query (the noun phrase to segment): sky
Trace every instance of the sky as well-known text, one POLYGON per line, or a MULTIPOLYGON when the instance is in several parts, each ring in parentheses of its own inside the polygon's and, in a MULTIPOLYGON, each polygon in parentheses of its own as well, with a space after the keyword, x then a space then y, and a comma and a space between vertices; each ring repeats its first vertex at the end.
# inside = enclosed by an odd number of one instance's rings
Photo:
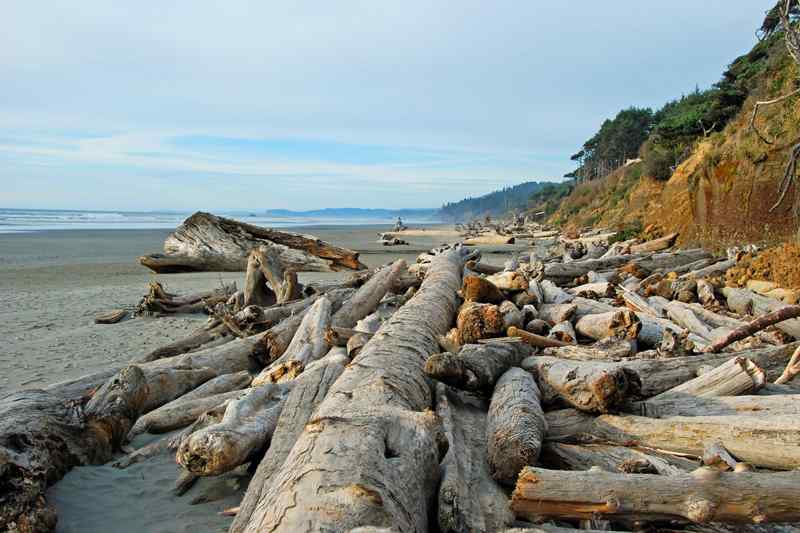
POLYGON ((517 0, 289 1, 118 1, 6 0, 0 17, 0 207, 100 209, 314 209, 326 207, 432 207, 528 180, 555 181, 572 169, 569 158, 606 120, 628 106, 658 107, 669 100, 718 80, 725 66, 754 45, 756 29, 775 0, 567 1, 517 0))

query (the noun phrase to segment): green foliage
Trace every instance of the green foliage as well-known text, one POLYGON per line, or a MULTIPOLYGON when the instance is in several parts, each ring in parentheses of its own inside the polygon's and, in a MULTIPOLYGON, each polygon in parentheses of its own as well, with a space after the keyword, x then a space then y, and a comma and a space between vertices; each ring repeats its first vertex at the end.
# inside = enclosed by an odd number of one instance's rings
POLYGON ((617 242, 621 242, 632 239, 639 236, 643 230, 643 226, 641 220, 636 220, 619 229, 616 234, 610 237, 608 243, 612 244, 617 242))
POLYGON ((447 219, 457 221, 462 221, 487 215, 495 216, 504 214, 512 209, 528 207, 528 199, 531 195, 553 184, 542 182, 527 182, 511 187, 507 187, 477 198, 470 197, 458 202, 445 204, 441 209, 442 216, 447 219))
POLYGON ((562 199, 570 195, 572 191, 572 186, 568 183, 554 184, 550 183, 545 185, 538 191, 532 194, 528 201, 529 208, 539 211, 544 211, 545 215, 548 217, 556 211, 562 199))

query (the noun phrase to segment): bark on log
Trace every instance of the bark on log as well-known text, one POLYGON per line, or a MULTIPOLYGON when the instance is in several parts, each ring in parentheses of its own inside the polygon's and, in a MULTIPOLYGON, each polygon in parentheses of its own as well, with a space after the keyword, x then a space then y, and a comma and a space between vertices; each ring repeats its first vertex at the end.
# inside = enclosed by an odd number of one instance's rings
POLYGON ((246 462, 268 443, 276 426, 288 390, 285 385, 270 384, 251 389, 248 393, 237 399, 230 402, 220 423, 213 425, 191 434, 184 439, 176 455, 176 461, 189 472, 201 476, 221 475, 246 462))
POLYGON ((530 346, 522 342, 491 342, 483 344, 472 344, 463 346, 458 353, 441 353, 430 356, 426 362, 424 371, 430 377, 456 388, 469 391, 492 391, 497 380, 510 368, 519 365, 523 359, 532 353, 530 346))
POLYGON ((729 345, 737 341, 751 336, 772 325, 778 324, 787 320, 796 318, 800 316, 800 306, 787 306, 762 316, 743 326, 734 330, 722 338, 714 342, 704 350, 707 352, 714 353, 720 351, 729 345))
MULTIPOLYGON (((694 456, 700 458, 708 442, 719 441, 739 460, 755 466, 779 470, 795 469, 800 465, 800 422, 796 416, 773 415, 769 416, 714 416, 674 417, 659 419, 634 416, 604 415, 594 418, 589 415, 579 416, 576 411, 575 415, 556 415, 561 419, 557 432, 550 431, 546 437, 550 440, 573 442, 591 442, 598 441, 621 445, 634 445, 694 456)), ((548 422, 552 428, 551 418, 556 416, 548 413, 548 422)))
POLYGON ((431 263, 426 278, 417 294, 389 320, 338 380, 305 429, 283 464, 273 476, 269 487, 265 488, 243 531, 294 531, 298 529, 325 529, 346 530, 366 525, 422 532, 428 530, 429 505, 438 482, 439 455, 436 444, 442 439, 440 420, 429 410, 432 405, 431 389, 423 372, 424 361, 437 348, 437 336, 444 334, 455 311, 464 258, 459 247, 438 254, 431 263))
MULTIPOLYGON (((502 336, 507 328, 506 319, 500 307, 492 304, 484 304, 469 302, 463 305, 459 311, 457 320, 458 337, 457 341, 460 345, 475 343, 480 340, 502 336)), ((506 311, 514 311, 507 308, 506 311)))
POLYGON ((741 523, 794 522, 800 519, 800 508, 795 504, 800 496, 800 472, 772 473, 723 472, 705 467, 686 474, 671 476, 660 476, 649 474, 617 474, 598 471, 576 472, 553 471, 530 467, 521 474, 512 498, 512 509, 518 517, 529 518, 553 517, 577 519, 598 518, 644 520, 686 520, 702 524, 712 522, 741 523))
POLYGON ((271 485, 273 476, 283 464, 313 413, 326 396, 330 388, 345 369, 346 359, 327 356, 308 369, 297 379, 287 397, 277 423, 267 452, 259 464, 255 474, 249 484, 238 513, 230 528, 228 533, 241 533, 247 525, 262 495, 271 485))
POLYGON ((0 529, 25 532, 51 531, 55 527, 56 513, 44 497, 46 488, 64 476, 74 465, 106 463, 118 448, 145 401, 147 386, 143 372, 136 366, 125 368, 101 387, 84 407, 41 390, 30 390, 12 394, 0 400, 0 488, 0 529))
POLYGON ((467 302, 472 302, 498 304, 505 300, 503 293, 492 283, 484 278, 476 276, 465 276, 461 291, 462 298, 467 302))
POLYGON ((666 418, 680 416, 726 416, 733 415, 758 417, 780 415, 795 416, 800 414, 800 393, 794 394, 786 394, 782 391, 781 395, 757 396, 720 396, 714 397, 676 396, 656 401, 637 402, 626 408, 632 414, 654 418, 666 418))
POLYGON ((305 271, 334 271, 344 269, 360 270, 366 267, 358 261, 358 253, 331 245, 314 237, 285 232, 256 226, 202 212, 197 212, 184 221, 166 240, 164 246, 165 254, 153 254, 139 258, 140 263, 158 273, 202 271, 244 271, 250 250, 259 245, 278 248, 284 270, 305 271))
POLYGON ((488 412, 486 432, 489 471, 494 479, 502 484, 513 485, 523 467, 537 463, 547 426, 541 404, 541 396, 535 381, 529 373, 519 368, 511 368, 497 381, 488 412))
POLYGON ((575 328, 578 333, 595 340, 603 339, 608 337, 612 337, 624 339, 636 339, 642 327, 641 322, 635 313, 627 309, 622 309, 617 311, 593 315, 586 315, 577 320, 575 324, 575 328))
POLYGON ((406 261, 398 260, 390 266, 379 271, 348 300, 343 303, 341 307, 332 318, 331 325, 335 327, 352 328, 356 326, 357 322, 373 312, 383 298, 391 289, 399 277, 406 268, 406 261))
POLYGON ((543 356, 526 358, 522 363, 523 368, 534 373, 545 404, 561 400, 583 411, 604 413, 621 404, 630 396, 638 393, 640 386, 639 376, 619 364, 591 361, 572 361, 543 356))
POLYGON ((439 489, 438 522, 440 531, 455 533, 478 531, 494 531, 512 525, 514 518, 510 511, 509 500, 502 488, 491 478, 487 456, 487 401, 449 388, 439 383, 436 390, 436 412, 442 421, 449 446, 441 465, 442 482, 439 489))
POLYGON ((253 381, 253 386, 259 386, 268 383, 276 383, 287 379, 302 371, 305 366, 327 353, 329 346, 325 338, 326 329, 331 326, 332 314, 332 304, 324 295, 315 302, 305 315, 292 341, 283 354, 260 373, 253 381))
POLYGON ((699 465, 698 461, 651 450, 644 450, 631 447, 596 444, 578 445, 553 442, 544 443, 541 459, 541 463, 549 468, 584 471, 596 468, 609 472, 638 473, 651 473, 663 475, 676 475, 696 469, 699 465))

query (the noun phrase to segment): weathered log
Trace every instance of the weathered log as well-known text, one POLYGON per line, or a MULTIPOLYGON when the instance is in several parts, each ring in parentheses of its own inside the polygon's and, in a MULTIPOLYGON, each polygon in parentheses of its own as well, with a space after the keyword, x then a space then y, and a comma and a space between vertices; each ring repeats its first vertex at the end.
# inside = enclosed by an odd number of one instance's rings
POLYGON ((386 323, 337 381, 281 466, 264 489, 243 531, 294 531, 299 528, 348 530, 360 526, 392 527, 402 531, 428 531, 429 502, 437 487, 440 456, 436 445, 442 438, 440 420, 429 410, 432 405, 431 389, 423 372, 424 361, 437 348, 437 336, 444 334, 455 311, 464 259, 460 248, 452 248, 437 255, 431 262, 426 278, 417 294, 386 323))
POLYGON ((267 444, 276 426, 288 389, 285 385, 268 384, 250 389, 248 393, 230 402, 220 423, 205 428, 190 435, 184 439, 176 455, 176 461, 188 471, 196 475, 204 476, 217 475, 224 473, 247 461, 267 444))
POLYGON ((503 271, 503 267, 480 262, 474 260, 466 262, 466 268, 474 272, 481 274, 490 275, 498 273, 503 271))
POLYGON ((97 314, 94 320, 96 324, 113 324, 117 323, 121 321, 128 316, 129 313, 128 310, 122 309, 115 309, 113 310, 97 314))
POLYGON ((563 359, 568 359, 580 361, 590 361, 594 360, 605 361, 619 361, 637 357, 637 344, 635 340, 611 338, 607 338, 588 346, 582 345, 566 346, 555 348, 546 348, 543 354, 563 359))
POLYGON ((795 416, 800 414, 800 391, 793 394, 787 394, 783 391, 778 395, 734 396, 724 396, 702 397, 688 395, 682 396, 674 396, 655 401, 637 402, 626 407, 626 411, 632 414, 654 418, 666 418, 680 416, 727 416, 732 415, 757 417, 779 415, 795 416))
POLYGON ((463 240, 463 244, 466 246, 493 245, 509 245, 515 243, 515 237, 513 236, 496 234, 486 234, 463 240))
POLYGON ((795 504, 800 495, 800 472, 773 473, 723 472, 705 467, 690 473, 671 476, 661 476, 649 474, 616 474, 598 470, 581 472, 552 471, 528 466, 521 474, 512 498, 512 509, 518 517, 529 518, 553 517, 577 519, 598 518, 648 520, 687 520, 698 523, 719 522, 740 523, 791 522, 800 521, 800 508, 795 504))
POLYGON ((145 400, 147 386, 144 374, 138 367, 130 366, 125 368, 104 384, 84 407, 41 390, 29 390, 11 394, 0 400, 0 521, 0 530, 27 532, 51 531, 55 527, 56 513, 44 497, 47 486, 62 478, 73 466, 84 464, 100 464, 109 460, 138 415, 145 400))
POLYGON ((498 304, 505 300, 503 293, 490 281, 484 278, 476 276, 465 276, 461 291, 461 295, 464 300, 468 302, 472 302, 498 304))
POLYGON ((727 335, 717 340, 707 347, 704 351, 713 353, 720 351, 729 345, 737 341, 751 336, 772 325, 778 324, 787 320, 800 317, 800 306, 787 306, 757 318, 751 322, 732 331, 727 335))
POLYGON ((254 248, 250 253, 247 260, 245 282, 243 290, 244 305, 249 306, 253 305, 266 307, 277 303, 277 296, 272 287, 267 285, 267 278, 264 271, 261 267, 261 255, 266 255, 268 248, 264 246, 264 252, 259 255, 258 248, 254 248))
POLYGON ((644 242, 640 244, 632 245, 629 250, 633 254, 645 253, 650 252, 655 252, 667 249, 673 246, 679 234, 677 233, 672 233, 663 237, 644 242))
POLYGON ((240 506, 239 511, 229 530, 229 533, 241 533, 247 525, 254 510, 263 493, 272 486, 271 479, 283 464, 313 413, 326 396, 330 388, 344 370, 347 357, 326 356, 307 369, 295 382, 285 401, 279 417, 267 452, 259 464, 240 506))
POLYGON ((144 370, 148 387, 146 399, 141 412, 146 413, 164 405, 178 398, 213 378, 217 377, 216 371, 206 367, 195 368, 191 367, 173 367, 171 368, 157 368, 144 370))
POLYGON ((545 336, 549 333, 550 325, 545 321, 538 318, 527 321, 525 326, 524 331, 531 333, 538 336, 545 336))
POLYGON ((486 429, 487 425, 487 401, 452 389, 440 383, 436 390, 436 412, 443 422, 444 430, 449 446, 441 465, 442 479, 439 490, 438 521, 441 532, 494 531, 511 524, 514 518, 510 512, 508 496, 490 476, 487 458, 486 429))
POLYGON ((586 337, 597 340, 609 337, 628 339, 636 339, 642 327, 641 321, 636 314, 629 310, 623 308, 622 310, 599 314, 586 315, 577 320, 575 324, 575 328, 578 333, 586 337))
POLYGON ((775 415, 765 416, 684 416, 659 419, 636 416, 624 416, 604 415, 594 417, 576 412, 572 415, 557 414, 547 416, 549 427, 556 427, 558 431, 548 431, 547 439, 568 442, 591 442, 598 441, 621 445, 635 445, 672 452, 691 455, 700 458, 708 442, 719 441, 739 460, 760 467, 782 470, 797 468, 800 464, 800 422, 796 416, 775 415))
POLYGON ((472 344, 463 346, 458 353, 441 353, 430 356, 426 362, 424 371, 430 377, 453 387, 470 391, 491 391, 495 383, 506 370, 513 366, 519 365, 524 358, 530 355, 532 351, 529 345, 522 342, 491 342, 483 344, 472 344))
POLYGON ((607 281, 601 282, 587 283, 567 290, 567 292, 576 296, 593 299, 606 298, 612 298, 616 295, 615 286, 607 281))
POLYGON ((530 346, 543 348, 552 347, 570 346, 570 345, 557 339, 553 339, 535 334, 515 327, 510 327, 507 332, 508 337, 516 337, 521 339, 530 346))
POLYGON ((570 303, 564 304, 541 304, 538 308, 538 318, 539 318, 553 324, 572 320, 578 308, 577 305, 570 303))
POLYGON ((666 272, 672 271, 676 268, 699 260, 711 258, 713 256, 707 250, 699 249, 682 250, 674 252, 657 253, 639 258, 634 258, 633 263, 640 268, 652 272, 659 270, 666 272))
POLYGON ((187 426, 197 420, 202 414, 231 400, 240 397, 247 392, 243 390, 234 390, 202 397, 197 397, 186 400, 179 399, 150 412, 136 420, 126 439, 131 440, 136 436, 145 432, 153 434, 164 433, 187 426))
POLYGON ((357 334, 352 337, 348 340, 346 348, 348 357, 352 359, 356 357, 364 347, 372 338, 372 334, 362 332, 358 332, 357 334))
MULTIPOLYGON (((752 314, 757 316, 775 312, 787 306, 784 302, 760 295, 746 289, 723 287, 721 291, 727 300, 728 307, 737 313, 744 315, 752 314)), ((800 339, 800 319, 795 318, 777 323, 776 327, 790 336, 800 339)))
POLYGON ((698 299, 703 305, 710 306, 718 304, 715 294, 714 288, 707 280, 703 279, 697 279, 697 287, 698 299))
POLYGON ((699 465, 697 461, 652 450, 644 450, 632 447, 618 446, 603 444, 591 444, 581 445, 552 442, 546 442, 543 447, 541 459, 541 463, 549 468, 584 471, 593 468, 598 468, 610 472, 639 473, 656 473, 662 475, 675 475, 696 469, 699 465))
POLYGON ((227 342, 235 338, 226 325, 217 320, 213 320, 210 325, 206 325, 196 330, 187 337, 156 349, 141 357, 134 359, 134 362, 141 363, 152 361, 163 358, 190 352, 210 343, 215 343, 223 339, 227 342))
POLYGON ((701 268, 685 273, 680 277, 684 279, 699 279, 708 278, 725 274, 726 271, 736 265, 736 261, 732 259, 726 260, 719 261, 703 268, 701 268))
POLYGON ((577 335, 570 321, 564 321, 556 324, 552 327, 548 335, 551 338, 553 338, 568 344, 577 345, 577 335))
POLYGON ((635 292, 623 288, 622 296, 625 303, 628 308, 634 311, 646 314, 656 318, 663 318, 660 310, 651 305, 647 300, 635 292))
POLYGON ((258 386, 268 383, 276 383, 294 375, 294 371, 288 371, 289 368, 295 368, 301 371, 306 365, 327 353, 329 346, 325 338, 326 329, 330 327, 332 318, 331 314, 332 304, 325 295, 316 301, 304 316, 302 321, 292 341, 283 354, 260 373, 253 381, 253 386, 258 386))
POLYGON ((522 368, 534 373, 544 402, 549 404, 561 400, 583 411, 604 413, 621 404, 630 396, 639 393, 640 379, 635 373, 628 371, 622 364, 593 361, 569 361, 546 356, 533 356, 522 361, 522 368))
POLYGON ((507 272, 504 271, 487 277, 486 279, 498 288, 498 289, 508 291, 525 291, 529 288, 529 283, 525 276, 519 272, 515 271, 507 272))
POLYGON ((277 248, 284 270, 305 271, 334 271, 344 269, 360 270, 366 267, 358 261, 358 253, 331 245, 313 237, 264 228, 201 212, 197 212, 184 221, 166 240, 164 246, 165 254, 153 254, 139 258, 140 263, 158 273, 205 271, 245 271, 248 254, 253 248, 260 245, 277 248))
POLYGON ((763 370, 750 360, 744 357, 734 357, 714 369, 651 398, 647 401, 654 404, 666 399, 687 396, 703 397, 732 396, 754 393, 766 383, 766 376, 763 370))
POLYGON ((379 271, 349 299, 343 303, 341 307, 333 316, 330 326, 348 328, 353 328, 357 322, 374 311, 378 304, 391 289, 394 284, 406 267, 406 261, 398 260, 390 266, 379 271))
POLYGON ((689 308, 678 305, 681 302, 670 302, 666 307, 667 313, 670 319, 690 332, 703 338, 709 341, 713 341, 714 335, 709 327, 699 319, 689 308))
POLYGON ((486 434, 489 469, 493 478, 500 483, 511 485, 515 483, 517 476, 524 466, 537 463, 547 426, 542 408, 539 390, 531 374, 519 368, 511 368, 505 372, 497 382, 492 397, 487 418, 486 434))
POLYGON ((518 309, 509 301, 510 307, 505 303, 501 306, 471 302, 467 302, 460 309, 457 317, 458 341, 460 345, 474 343, 479 340, 501 336, 509 326, 515 325, 508 322, 516 322, 522 316, 517 316, 518 309))
POLYGON ((800 375, 800 346, 794 352, 781 375, 775 380, 775 384, 780 385, 790 383, 798 375, 800 375))
POLYGON ((551 304, 563 304, 572 302, 576 297, 557 286, 556 284, 548 280, 543 280, 537 284, 542 294, 542 303, 551 304))

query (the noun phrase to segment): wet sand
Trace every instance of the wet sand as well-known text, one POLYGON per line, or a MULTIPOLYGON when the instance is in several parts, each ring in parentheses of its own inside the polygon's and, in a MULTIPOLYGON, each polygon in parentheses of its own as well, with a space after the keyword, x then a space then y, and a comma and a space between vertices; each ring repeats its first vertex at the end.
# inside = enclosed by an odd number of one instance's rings
MULTIPOLYGON (((205 321, 203 315, 159 318, 134 318, 112 325, 94 325, 94 314, 114 308, 132 308, 146 291, 148 282, 156 278, 171 291, 180 293, 211 288, 222 281, 243 283, 244 273, 204 273, 156 275, 136 263, 138 255, 161 250, 167 230, 69 230, 0 235, 0 396, 19 388, 35 388, 128 362, 132 358, 185 335, 205 321)), ((231 519, 217 515, 222 509, 239 504, 248 479, 234 476, 203 479, 183 497, 174 497, 170 491, 178 471, 172 456, 164 455, 121 471, 109 466, 75 468, 48 492, 59 513, 58 532, 132 532, 225 531, 231 519), (191 505, 192 500, 206 494, 214 502, 191 505)), ((383 247, 375 242, 378 232, 391 230, 384 226, 339 227, 293 228, 362 252, 361 260, 369 266, 376 266, 401 257, 412 263, 418 254, 448 240, 436 234, 408 237, 411 246, 383 247)), ((345 276, 349 273, 304 273, 300 279, 345 276)), ((141 436, 133 445, 139 446, 152 437, 141 436)))

